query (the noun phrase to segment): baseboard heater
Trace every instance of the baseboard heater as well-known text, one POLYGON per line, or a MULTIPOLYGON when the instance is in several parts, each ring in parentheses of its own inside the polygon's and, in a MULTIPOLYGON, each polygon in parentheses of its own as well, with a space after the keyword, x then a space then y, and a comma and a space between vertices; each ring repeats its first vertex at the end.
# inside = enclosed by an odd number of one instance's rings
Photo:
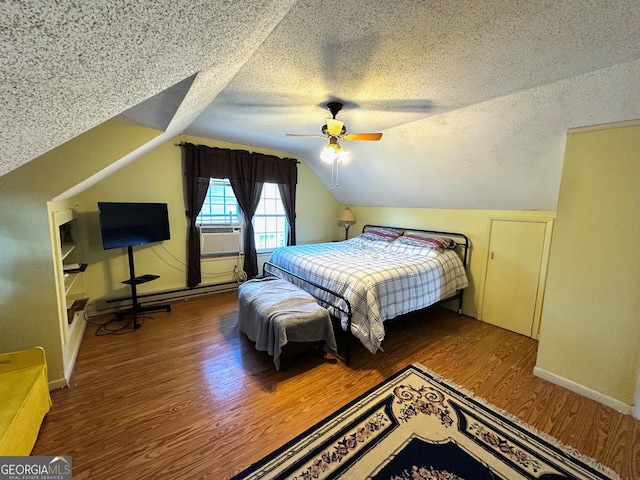
MULTIPOLYGON (((224 283, 198 286, 193 288, 184 288, 138 295, 138 301, 142 304, 150 304, 160 302, 165 302, 175 300, 180 300, 208 294, 225 292, 235 290, 238 286, 238 282, 226 282, 224 283)), ((95 305, 96 313, 105 313, 127 307, 131 308, 131 297, 125 296, 102 300, 98 300, 95 305)))

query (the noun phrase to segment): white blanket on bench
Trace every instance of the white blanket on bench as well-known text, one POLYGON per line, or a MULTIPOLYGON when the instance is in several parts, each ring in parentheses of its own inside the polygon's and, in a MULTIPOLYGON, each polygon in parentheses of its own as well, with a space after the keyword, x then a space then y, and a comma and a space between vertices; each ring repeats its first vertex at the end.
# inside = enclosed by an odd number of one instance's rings
POLYGON ((272 356, 276 368, 280 369, 280 357, 283 346, 290 342, 312 342, 324 340, 327 351, 336 352, 336 343, 332 326, 328 311, 317 303, 313 296, 287 281, 271 277, 247 281, 239 287, 239 327, 256 345, 257 350, 266 351, 272 356))

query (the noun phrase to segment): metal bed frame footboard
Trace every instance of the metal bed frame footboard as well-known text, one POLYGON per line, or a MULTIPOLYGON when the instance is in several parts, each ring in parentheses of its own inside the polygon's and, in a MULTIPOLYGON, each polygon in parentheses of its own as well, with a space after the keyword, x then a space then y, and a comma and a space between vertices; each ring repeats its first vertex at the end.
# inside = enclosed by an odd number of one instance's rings
MULTIPOLYGON (((348 367, 350 363, 351 352, 350 354, 351 331, 352 311, 350 303, 344 296, 325 287, 303 277, 284 268, 267 261, 263 266, 263 277, 272 276, 287 280, 286 276, 293 277, 305 283, 321 290, 327 293, 336 300, 327 300, 315 295, 307 290, 307 293, 311 294, 324 308, 330 307, 345 315, 347 319, 347 329, 345 355, 345 363, 348 367), (338 304, 339 301, 344 302, 344 308, 338 304)), ((338 322, 341 323, 342 318, 337 318, 338 322)))

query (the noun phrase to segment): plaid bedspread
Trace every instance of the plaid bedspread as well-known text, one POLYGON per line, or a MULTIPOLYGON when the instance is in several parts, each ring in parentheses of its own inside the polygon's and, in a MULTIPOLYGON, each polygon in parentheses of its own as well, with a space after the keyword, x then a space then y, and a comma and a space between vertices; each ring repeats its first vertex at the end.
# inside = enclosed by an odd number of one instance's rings
MULTIPOLYGON (((357 237, 348 241, 284 247, 274 250, 268 262, 288 270, 344 296, 350 303, 352 311, 352 332, 372 354, 381 349, 385 334, 383 321, 426 307, 451 296, 468 285, 465 269, 458 254, 452 250, 441 250, 382 242, 367 241, 357 237)), ((316 296, 326 300, 334 300, 325 292, 291 277, 287 279, 316 296)), ((331 314, 341 319, 343 329, 347 330, 347 316, 333 310, 331 314)))

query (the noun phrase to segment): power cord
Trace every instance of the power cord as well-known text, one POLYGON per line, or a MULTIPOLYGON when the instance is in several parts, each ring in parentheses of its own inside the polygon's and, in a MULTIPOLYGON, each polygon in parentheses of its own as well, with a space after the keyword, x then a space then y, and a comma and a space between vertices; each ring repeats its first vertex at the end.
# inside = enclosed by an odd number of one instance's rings
POLYGON ((238 285, 245 282, 247 279, 247 275, 245 271, 241 269, 239 270, 237 266, 238 265, 234 266, 234 278, 238 285))
POLYGON ((123 321, 117 314, 112 318, 103 323, 97 322, 92 322, 85 313, 84 319, 87 324, 99 327, 95 331, 95 336, 116 335, 121 335, 131 333, 135 331, 142 326, 147 318, 152 319, 154 317, 143 314, 138 315, 136 319, 138 324, 137 328, 129 326, 132 322, 123 321))
MULTIPOLYGON (((170 265, 165 259, 161 257, 155 249, 155 247, 151 249, 157 257, 167 265, 185 274, 188 266, 167 249, 163 242, 160 242, 160 245, 164 251, 183 267, 185 267, 184 270, 180 269, 173 265, 170 265)), ((247 276, 245 272, 238 268, 237 264, 235 264, 233 272, 233 279, 239 284, 247 280, 247 276)), ((201 276, 204 278, 216 278, 225 276, 231 274, 230 270, 216 273, 201 271, 201 276)), ((240 262, 241 255, 238 253, 236 263, 240 262)))

